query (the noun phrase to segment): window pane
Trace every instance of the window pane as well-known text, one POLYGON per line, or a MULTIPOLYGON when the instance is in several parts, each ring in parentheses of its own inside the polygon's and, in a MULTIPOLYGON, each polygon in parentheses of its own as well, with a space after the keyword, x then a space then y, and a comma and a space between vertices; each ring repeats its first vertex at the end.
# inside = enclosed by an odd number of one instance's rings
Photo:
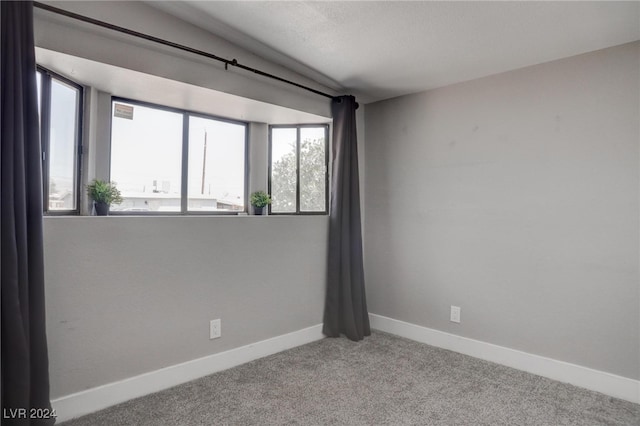
POLYGON ((190 116, 189 122, 188 211, 243 211, 245 195, 245 126, 216 120, 190 116))
POLYGON ((181 207, 182 128, 183 124, 182 114, 114 100, 112 107, 111 180, 116 182, 124 200, 122 204, 110 207, 115 211, 138 211, 179 212, 181 207), (129 108, 133 116, 115 116, 115 105, 124 106, 121 110, 129 108))
POLYGON ((49 210, 76 210, 76 179, 78 111, 79 99, 79 90, 56 80, 51 79, 51 100, 49 146, 48 158, 49 168, 49 210))
POLYGON ((300 128, 300 137, 301 141, 300 150, 300 211, 325 211, 326 206, 325 187, 326 168, 325 153, 325 127, 311 128, 300 128))
POLYGON ((274 212, 296 212, 296 170, 297 166, 296 147, 297 132, 295 128, 272 128, 271 161, 271 191, 272 201, 271 210, 274 212))

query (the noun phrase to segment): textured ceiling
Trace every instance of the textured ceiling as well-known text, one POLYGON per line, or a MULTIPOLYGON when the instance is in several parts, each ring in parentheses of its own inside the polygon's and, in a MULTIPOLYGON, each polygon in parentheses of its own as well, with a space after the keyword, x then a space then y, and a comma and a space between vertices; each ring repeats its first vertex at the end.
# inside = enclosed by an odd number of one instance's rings
POLYGON ((281 64, 326 85, 357 95, 361 101, 368 102, 421 91, 600 49, 640 39, 640 2, 401 2, 397 1, 375 2, 348 1, 328 2, 178 1, 174 2, 149 2, 154 6, 203 28, 265 58, 281 64))

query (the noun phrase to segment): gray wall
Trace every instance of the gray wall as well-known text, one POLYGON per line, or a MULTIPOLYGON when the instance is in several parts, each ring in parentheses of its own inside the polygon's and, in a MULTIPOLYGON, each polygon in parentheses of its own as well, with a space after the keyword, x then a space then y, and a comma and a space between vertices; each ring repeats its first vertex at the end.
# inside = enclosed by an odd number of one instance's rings
POLYGON ((249 217, 45 217, 45 249, 47 320, 52 394, 54 398, 305 328, 321 323, 325 288, 327 216, 275 217, 249 217), (222 318, 222 338, 209 340, 209 320, 222 318))
POLYGON ((629 44, 422 93, 366 105, 366 268, 369 311, 404 321, 636 379, 640 378, 639 223, 640 43, 629 44), (450 304, 462 307, 462 324, 448 322, 450 304))
MULTIPOLYGON (((48 217, 44 219, 48 332, 52 397, 54 398, 319 324, 322 319, 326 272, 327 217, 48 217), (210 319, 222 318, 222 338, 214 340, 207 338, 210 319)), ((291 108, 329 116, 329 104, 326 99, 234 68, 226 72, 221 64, 72 21, 37 9, 35 13, 36 46, 291 108)), ((65 9, 228 57, 331 93, 331 90, 140 2, 46 2, 65 9)), ((88 103, 91 107, 85 126, 85 181, 94 176, 108 178, 110 100, 108 95, 89 88, 88 103)), ((250 189, 266 189, 267 125, 251 123, 250 189)))

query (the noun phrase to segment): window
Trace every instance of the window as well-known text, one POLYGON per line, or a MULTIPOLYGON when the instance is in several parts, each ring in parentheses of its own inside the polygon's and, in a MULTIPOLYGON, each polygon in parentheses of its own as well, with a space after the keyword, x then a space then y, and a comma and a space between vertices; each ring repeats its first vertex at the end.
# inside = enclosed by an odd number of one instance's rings
POLYGON ((270 214, 326 214, 328 202, 328 125, 300 125, 298 126, 270 126, 269 173, 269 189, 272 199, 270 207, 270 214))
POLYGON ((79 213, 79 185, 81 142, 81 118, 83 94, 82 86, 39 66, 36 75, 41 135, 43 180, 43 198, 44 211, 49 214, 64 213, 79 213))
POLYGON ((183 123, 183 114, 178 112, 121 102, 112 102, 111 165, 110 179, 116 182, 124 200, 122 204, 112 206, 111 211, 156 211, 181 212, 181 183, 183 123))
POLYGON ((244 211, 245 187, 245 141, 246 126, 212 119, 207 117, 189 116, 189 160, 188 187, 188 211, 197 211, 208 210, 212 204, 216 204, 218 210, 244 211))
POLYGON ((123 198, 122 204, 112 206, 112 212, 143 213, 234 213, 245 211, 246 189, 245 185, 247 130, 246 124, 140 102, 114 98, 112 103, 111 166, 111 180, 116 182, 123 198))

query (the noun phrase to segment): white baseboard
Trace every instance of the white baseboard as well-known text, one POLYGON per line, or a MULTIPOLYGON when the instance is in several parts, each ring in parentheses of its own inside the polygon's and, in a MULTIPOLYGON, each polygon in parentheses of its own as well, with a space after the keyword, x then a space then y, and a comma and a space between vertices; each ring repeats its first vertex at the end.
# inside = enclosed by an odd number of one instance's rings
POLYGON ((431 345, 503 365, 534 374, 570 384, 636 403, 640 403, 640 381, 627 378, 577 365, 496 345, 432 329, 374 314, 370 314, 370 322, 372 328, 431 345))
POLYGON ((321 324, 297 331, 208 356, 143 374, 120 381, 111 383, 62 397, 52 401, 52 405, 58 416, 57 421, 61 422, 100 410, 125 401, 156 392, 236 366, 279 352, 324 338, 321 324))
MULTIPOLYGON (((220 371, 323 338, 322 325, 317 325, 294 332, 140 375, 55 399, 51 402, 60 422, 91 413, 128 400, 163 390, 220 371)), ((375 329, 496 363, 588 389, 636 403, 640 403, 640 381, 627 378, 565 362, 451 334, 374 314, 370 314, 371 327, 375 329)))

